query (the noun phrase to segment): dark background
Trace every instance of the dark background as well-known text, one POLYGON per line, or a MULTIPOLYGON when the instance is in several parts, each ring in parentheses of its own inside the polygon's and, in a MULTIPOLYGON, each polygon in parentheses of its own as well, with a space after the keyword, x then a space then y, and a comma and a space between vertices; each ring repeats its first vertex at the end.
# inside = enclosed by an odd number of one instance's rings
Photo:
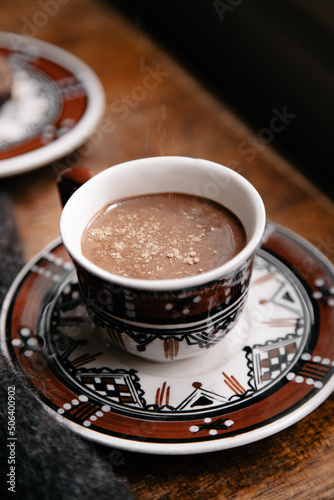
POLYGON ((333 60, 334 40, 334 0, 108 0, 130 18, 135 25, 149 34, 219 97, 225 100, 248 124, 259 138, 267 142, 333 198, 332 168, 333 156, 334 76, 333 60), (278 127, 278 121, 272 121, 276 109, 286 116, 284 127, 278 127))

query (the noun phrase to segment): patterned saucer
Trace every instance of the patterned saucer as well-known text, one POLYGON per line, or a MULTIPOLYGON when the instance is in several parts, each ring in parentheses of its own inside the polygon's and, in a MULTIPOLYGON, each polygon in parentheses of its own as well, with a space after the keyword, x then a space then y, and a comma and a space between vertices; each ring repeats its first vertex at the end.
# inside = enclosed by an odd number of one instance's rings
POLYGON ((8 60, 13 76, 12 97, 3 104, 0 111, 0 178, 28 171, 55 161, 70 153, 84 142, 97 125, 104 111, 105 97, 101 83, 93 71, 82 61, 65 50, 45 42, 28 37, 6 32, 0 32, 0 54, 8 60))
POLYGON ((316 248, 289 231, 272 223, 268 223, 261 248, 257 252, 248 301, 238 325, 225 337, 225 341, 196 358, 163 364, 149 362, 126 353, 111 345, 92 325, 80 298, 75 272, 62 243, 57 239, 20 272, 5 300, 2 313, 1 343, 9 358, 18 364, 37 391, 44 405, 66 425, 85 437, 107 445, 134 451, 161 454, 183 454, 209 452, 243 445, 265 438, 297 422, 321 404, 334 391, 334 267, 316 248))

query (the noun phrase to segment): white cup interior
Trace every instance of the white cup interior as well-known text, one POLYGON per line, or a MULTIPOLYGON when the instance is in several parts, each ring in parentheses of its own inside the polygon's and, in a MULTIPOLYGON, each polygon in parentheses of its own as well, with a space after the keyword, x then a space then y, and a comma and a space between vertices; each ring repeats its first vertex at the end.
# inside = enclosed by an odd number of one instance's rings
POLYGON ((206 160, 183 157, 172 157, 164 156, 130 161, 106 169, 88 181, 73 194, 64 207, 60 222, 60 231, 63 242, 71 256, 89 271, 107 280, 135 288, 159 290, 176 289, 203 284, 227 274, 241 265, 255 250, 261 240, 265 225, 265 210, 261 197, 252 185, 244 178, 232 170, 219 164, 206 160), (166 280, 140 280, 114 275, 96 266, 83 256, 81 250, 81 238, 86 225, 99 210, 114 201, 133 196, 163 192, 176 192, 195 195, 213 200, 221 204, 238 216, 245 228, 247 236, 247 245, 242 251, 227 263, 211 271, 191 277, 166 280))

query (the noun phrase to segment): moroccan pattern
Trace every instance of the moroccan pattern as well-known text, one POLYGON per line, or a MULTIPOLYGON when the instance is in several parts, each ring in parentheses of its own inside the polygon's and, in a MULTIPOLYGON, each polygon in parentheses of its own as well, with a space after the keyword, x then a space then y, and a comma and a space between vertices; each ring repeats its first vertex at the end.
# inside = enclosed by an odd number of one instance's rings
POLYGON ((251 260, 224 280, 220 280, 195 288, 165 292, 148 292, 129 289, 124 290, 117 285, 98 280, 79 266, 79 281, 91 319, 107 335, 111 342, 132 353, 143 355, 152 342, 155 350, 160 343, 161 359, 176 359, 182 350, 182 357, 191 356, 195 348, 207 349, 217 344, 236 323, 244 305, 248 293, 252 264, 251 260))
MULTIPOLYGON (((262 248, 257 251, 247 301, 237 324, 212 350, 204 348, 209 332, 199 328, 189 336, 190 341, 203 344, 203 355, 179 361, 177 357, 179 343, 170 333, 160 332, 164 355, 176 360, 171 363, 152 363, 124 351, 94 326, 82 301, 79 287, 72 264, 63 246, 58 241, 25 268, 14 284, 3 315, 3 343, 10 358, 19 364, 46 404, 79 433, 111 445, 149 453, 180 453, 218 450, 254 441, 286 427, 317 407, 334 390, 334 340, 331 334, 334 322, 334 273, 330 264, 292 234, 268 224, 262 248)), ((142 345, 141 330, 134 339, 136 347, 142 345)))

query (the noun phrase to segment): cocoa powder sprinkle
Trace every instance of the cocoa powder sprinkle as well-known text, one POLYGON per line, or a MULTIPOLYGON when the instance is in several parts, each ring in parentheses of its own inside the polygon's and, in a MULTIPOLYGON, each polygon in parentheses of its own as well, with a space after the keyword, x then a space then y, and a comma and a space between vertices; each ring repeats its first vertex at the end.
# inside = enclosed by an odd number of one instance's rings
POLYGON ((115 274, 144 279, 166 279, 199 274, 222 264, 242 248, 246 241, 243 227, 236 217, 220 205, 197 197, 181 194, 162 193, 126 199, 105 208, 89 223, 82 239, 82 251, 85 256, 101 267, 115 274))

